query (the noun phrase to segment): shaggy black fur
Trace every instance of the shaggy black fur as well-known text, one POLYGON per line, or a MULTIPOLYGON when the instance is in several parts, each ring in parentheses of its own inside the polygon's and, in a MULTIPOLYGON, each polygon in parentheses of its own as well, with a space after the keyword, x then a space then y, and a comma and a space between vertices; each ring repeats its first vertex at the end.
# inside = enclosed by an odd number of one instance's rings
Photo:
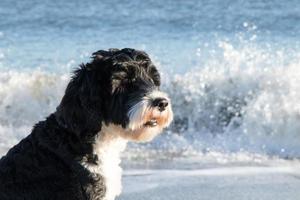
POLYGON ((128 123, 128 118, 126 114, 131 105, 144 95, 151 88, 160 87, 160 75, 146 53, 130 49, 112 49, 108 51, 99 51, 93 54, 92 62, 82 65, 75 72, 66 89, 65 94, 56 112, 34 126, 32 133, 11 149, 0 161, 0 200, 7 200, 81 200, 85 199, 102 200, 106 190, 104 178, 99 174, 92 174, 82 166, 81 162, 97 164, 102 163, 93 152, 93 146, 96 136, 101 129, 102 122, 107 124, 112 123, 126 127, 128 123))

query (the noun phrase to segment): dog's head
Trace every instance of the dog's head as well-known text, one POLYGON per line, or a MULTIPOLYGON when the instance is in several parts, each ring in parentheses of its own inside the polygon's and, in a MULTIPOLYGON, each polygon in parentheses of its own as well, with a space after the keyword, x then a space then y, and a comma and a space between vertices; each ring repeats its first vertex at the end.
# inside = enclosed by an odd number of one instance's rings
POLYGON ((167 95, 159 90, 160 82, 160 76, 157 70, 146 53, 132 49, 112 49, 108 51, 102 50, 94 53, 92 62, 82 65, 75 73, 67 88, 61 103, 57 110, 57 115, 60 122, 73 131, 81 135, 86 134, 92 134, 100 131, 103 124, 107 128, 113 128, 120 133, 121 136, 131 140, 142 141, 149 141, 163 129, 169 125, 173 117, 170 100, 167 95))

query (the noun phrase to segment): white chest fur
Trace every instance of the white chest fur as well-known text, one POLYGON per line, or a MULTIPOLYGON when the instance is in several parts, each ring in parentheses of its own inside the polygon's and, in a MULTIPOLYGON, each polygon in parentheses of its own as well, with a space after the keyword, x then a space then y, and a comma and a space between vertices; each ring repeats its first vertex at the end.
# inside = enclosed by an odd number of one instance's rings
POLYGON ((97 154, 99 161, 99 165, 93 165, 95 166, 87 165, 84 166, 93 173, 101 174, 105 178, 106 192, 104 200, 114 200, 116 196, 120 195, 122 188, 121 182, 122 170, 120 166, 121 161, 120 156, 121 152, 125 150, 127 144, 127 140, 123 139, 120 135, 117 130, 112 127, 103 126, 101 132, 97 135, 99 135, 94 146, 94 153, 97 154))

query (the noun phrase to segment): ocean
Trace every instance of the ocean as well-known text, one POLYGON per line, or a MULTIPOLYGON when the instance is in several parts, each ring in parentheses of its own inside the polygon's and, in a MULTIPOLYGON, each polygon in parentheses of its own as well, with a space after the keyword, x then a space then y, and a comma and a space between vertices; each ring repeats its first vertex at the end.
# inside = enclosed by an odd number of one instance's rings
POLYGON ((79 64, 88 62, 92 53, 100 49, 119 48, 129 47, 147 51, 162 74, 162 89, 168 93, 172 101, 175 116, 172 125, 151 143, 141 144, 130 143, 123 155, 123 163, 126 185, 120 199, 169 199, 168 195, 180 193, 170 199, 183 199, 182 194, 188 199, 283 199, 294 200, 299 199, 300 195, 296 188, 300 186, 299 176, 300 140, 300 22, 300 3, 295 0, 286 1, 214 0, 167 0, 163 1, 155 0, 144 1, 134 0, 92 0, 88 1, 30 0, 18 1, 0 0, 0 155, 4 155, 9 148, 30 133, 33 125, 53 112, 61 99, 72 72, 79 64), (184 180, 166 186, 161 188, 158 183, 170 183, 171 180, 184 180), (234 198, 230 194, 229 187, 237 192, 234 198), (144 183, 140 177, 146 177, 149 183, 144 183), (234 169, 239 169, 242 173, 234 173, 234 169), (220 193, 214 193, 215 185, 220 193), (208 190, 198 189, 205 185, 208 190), (141 189, 136 189, 141 185, 146 186, 141 189))

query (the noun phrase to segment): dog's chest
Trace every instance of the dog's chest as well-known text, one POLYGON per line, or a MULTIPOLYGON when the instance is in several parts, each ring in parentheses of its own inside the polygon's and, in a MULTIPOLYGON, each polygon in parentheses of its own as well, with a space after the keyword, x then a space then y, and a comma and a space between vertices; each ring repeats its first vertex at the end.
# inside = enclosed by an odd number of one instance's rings
POLYGON ((94 152, 98 157, 98 165, 84 165, 91 173, 101 174, 104 179, 106 190, 103 200, 114 200, 116 196, 120 195, 122 188, 121 182, 122 170, 120 166, 121 160, 120 156, 121 152, 125 150, 127 141, 116 135, 105 132, 106 133, 101 132, 98 137, 94 146, 94 152))

